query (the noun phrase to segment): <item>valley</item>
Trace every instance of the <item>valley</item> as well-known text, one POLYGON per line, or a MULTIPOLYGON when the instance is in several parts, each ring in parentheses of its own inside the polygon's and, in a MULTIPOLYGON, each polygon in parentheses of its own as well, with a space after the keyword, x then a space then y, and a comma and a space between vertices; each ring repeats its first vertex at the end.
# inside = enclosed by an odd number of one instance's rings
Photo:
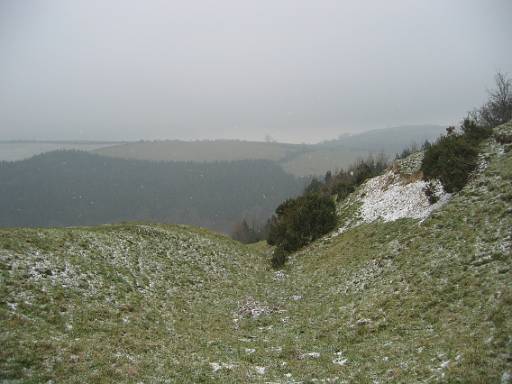
MULTIPOLYGON (((453 382, 503 382, 511 368, 512 350, 511 340, 512 278, 512 152, 509 145, 501 145, 492 138, 482 145, 480 168, 467 185, 424 219, 403 217, 396 220, 383 220, 377 211, 373 220, 362 220, 358 190, 339 209, 341 231, 336 231, 293 254, 281 271, 271 270, 269 263, 271 249, 264 244, 243 245, 220 235, 187 226, 127 224, 55 229, 0 229, 1 333, 0 371, 4 382, 147 382, 291 383, 308 382, 340 383, 453 382)), ((511 123, 497 129, 512 135, 511 123)))

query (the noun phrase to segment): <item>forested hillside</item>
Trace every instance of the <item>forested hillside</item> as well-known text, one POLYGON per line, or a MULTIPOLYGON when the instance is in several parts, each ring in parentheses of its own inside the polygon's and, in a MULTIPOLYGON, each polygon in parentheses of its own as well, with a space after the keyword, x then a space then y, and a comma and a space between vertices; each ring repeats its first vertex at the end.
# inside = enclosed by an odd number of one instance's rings
POLYGON ((303 181, 285 173, 275 162, 260 160, 249 160, 230 162, 196 163, 182 162, 155 162, 117 159, 76 151, 57 151, 16 162, 0 162, 0 226, 66 226, 99 224, 131 220, 137 220, 192 224, 226 232, 230 231, 235 223, 244 217, 257 220, 265 220, 282 200, 302 191, 303 181))

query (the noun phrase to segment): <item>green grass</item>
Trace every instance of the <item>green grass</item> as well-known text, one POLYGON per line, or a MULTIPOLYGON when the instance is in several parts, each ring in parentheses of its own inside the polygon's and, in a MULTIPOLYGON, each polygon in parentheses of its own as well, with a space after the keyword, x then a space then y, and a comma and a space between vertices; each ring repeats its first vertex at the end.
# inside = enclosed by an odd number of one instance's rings
MULTIPOLYGON (((409 219, 360 225, 337 236, 322 239, 291 256, 281 274, 269 269, 270 249, 263 243, 246 246, 204 230, 183 226, 128 224, 83 228, 51 229, 0 229, 0 382, 108 383, 112 382, 145 383, 335 382, 340 383, 497 383, 505 371, 512 371, 512 254, 512 152, 502 152, 501 147, 490 144, 484 149, 488 164, 486 171, 474 177, 465 189, 423 223, 409 219), (266 312, 258 317, 245 316, 239 309, 252 301, 266 312), (210 363, 225 364, 215 373, 210 363), (257 367, 265 367, 264 374, 258 373, 257 367)), ((357 214, 354 206, 346 206, 346 218, 357 214)))

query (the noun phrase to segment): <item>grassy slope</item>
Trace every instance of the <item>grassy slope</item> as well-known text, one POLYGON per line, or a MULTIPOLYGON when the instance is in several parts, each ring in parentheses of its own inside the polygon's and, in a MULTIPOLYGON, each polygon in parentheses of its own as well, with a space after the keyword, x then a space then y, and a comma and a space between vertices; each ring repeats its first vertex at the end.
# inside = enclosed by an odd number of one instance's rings
POLYGON ((489 167, 423 225, 412 219, 362 225, 333 238, 319 241, 293 256, 280 277, 265 268, 268 249, 261 244, 246 247, 220 236, 187 227, 131 225, 59 230, 0 230, 0 310, 1 331, 0 378, 37 382, 52 379, 58 382, 261 382, 346 382, 369 383, 453 382, 476 383, 498 382, 504 371, 512 371, 512 265, 512 151, 501 155, 487 147, 489 167), (255 318, 236 311, 252 295, 268 313, 255 318), (224 363, 224 367, 213 373, 210 363, 224 363))
POLYGON ((210 371, 204 351, 214 352, 223 348, 211 343, 219 329, 232 321, 230 312, 237 310, 237 301, 256 291, 263 264, 257 261, 253 263, 246 248, 225 237, 182 226, 122 225, 75 229, 33 230, 0 230, 1 290, 0 320, 1 324, 0 377, 32 382, 40 382, 51 379, 60 382, 94 382, 129 381, 139 378, 159 383, 165 378, 187 378, 193 381, 210 371))
MULTIPOLYGON (((323 176, 327 170, 336 171, 342 169, 346 169, 359 159, 367 158, 372 152, 362 149, 356 149, 340 147, 334 148, 323 148, 319 146, 313 150, 303 153, 297 153, 297 155, 281 162, 281 165, 286 172, 298 176, 318 175, 323 176)), ((392 153, 387 154, 392 156, 392 153)))
POLYGON ((392 223, 375 223, 358 227, 323 245, 318 244, 296 259, 290 284, 296 287, 300 281, 307 281, 308 310, 311 320, 312 338, 318 337, 317 350, 326 351, 333 345, 348 357, 349 362, 341 377, 350 378, 357 382, 372 382, 372 378, 384 382, 411 382, 442 379, 453 382, 462 377, 461 382, 496 382, 506 367, 510 369, 512 320, 507 315, 512 309, 512 301, 510 240, 512 224, 510 212, 512 193, 510 186, 512 175, 512 162, 509 156, 507 162, 489 169, 489 174, 495 170, 507 178, 489 180, 457 197, 445 208, 420 227, 414 220, 402 220, 392 223), (500 247, 507 237, 509 242, 506 254, 500 247), (367 324, 356 324, 360 319, 370 319, 367 324))

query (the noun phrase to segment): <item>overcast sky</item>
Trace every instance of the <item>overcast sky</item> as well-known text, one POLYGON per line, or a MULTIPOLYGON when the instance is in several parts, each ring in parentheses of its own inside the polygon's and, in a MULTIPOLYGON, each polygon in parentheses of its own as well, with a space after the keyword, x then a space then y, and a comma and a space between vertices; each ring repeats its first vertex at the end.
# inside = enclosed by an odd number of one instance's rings
POLYGON ((512 73, 512 1, 508 0, 336 0, 214 0, 210 1, 104 0, 0 0, 0 139, 49 139, 116 140, 233 138, 261 140, 268 134, 280 141, 315 142, 345 133, 405 124, 435 123, 444 125, 456 122, 470 109, 481 104, 497 70, 512 73))

